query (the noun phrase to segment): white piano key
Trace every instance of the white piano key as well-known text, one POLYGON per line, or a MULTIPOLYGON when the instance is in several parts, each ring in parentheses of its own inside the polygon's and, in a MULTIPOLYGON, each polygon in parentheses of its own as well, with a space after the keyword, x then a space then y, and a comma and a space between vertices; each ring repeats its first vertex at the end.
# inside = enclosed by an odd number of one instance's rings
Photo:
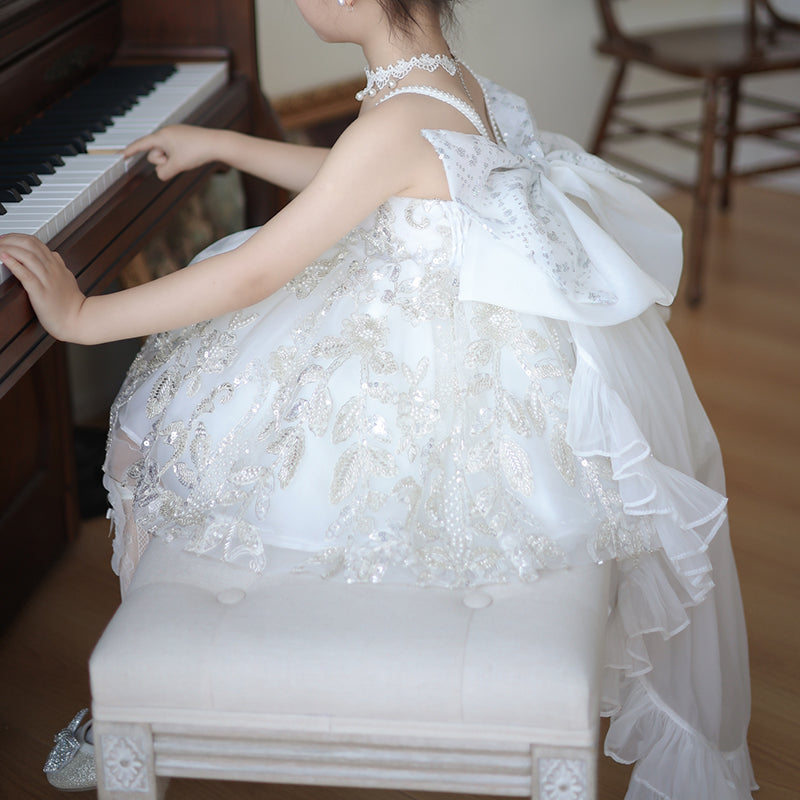
POLYGON ((69 205, 69 199, 65 199, 60 204, 52 201, 35 204, 28 208, 26 204, 19 203, 7 206, 7 214, 3 216, 4 223, 2 233, 9 233, 16 232, 12 224, 18 220, 26 221, 40 219, 43 223, 69 205))
POLYGON ((70 199, 68 195, 66 196, 62 194, 61 196, 55 195, 43 195, 35 197, 29 196, 26 198, 25 202, 9 203, 5 206, 9 214, 14 214, 16 210, 24 209, 30 211, 39 207, 54 206, 61 200, 59 208, 69 203, 70 199))
POLYGON ((19 229, 14 232, 33 235, 40 229, 41 225, 36 222, 27 222, 20 225, 19 229))

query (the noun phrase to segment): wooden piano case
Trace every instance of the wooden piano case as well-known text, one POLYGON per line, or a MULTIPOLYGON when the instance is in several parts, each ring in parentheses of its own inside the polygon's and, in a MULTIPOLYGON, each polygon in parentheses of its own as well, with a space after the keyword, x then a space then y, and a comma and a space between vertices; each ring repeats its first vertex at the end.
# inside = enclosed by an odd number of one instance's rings
MULTIPOLYGON (((0 139, 34 117, 41 109, 111 62, 125 63, 228 59, 232 76, 227 87, 204 103, 185 121, 206 126, 231 128, 271 138, 283 138, 279 124, 260 89, 258 77, 254 0, 217 0, 200 3, 177 0, 0 0, 0 139)), ((0 540, 0 627, 10 620, 34 586, 77 531, 78 519, 71 416, 64 348, 42 331, 20 286, 12 279, 0 286, 0 540)), ((90 294, 106 291, 124 265, 141 249, 143 243, 215 171, 213 166, 182 175, 165 185, 144 161, 48 243, 62 255, 84 291, 90 294)), ((276 188, 246 177, 244 182, 248 224, 262 223, 277 210, 284 197, 276 188)))

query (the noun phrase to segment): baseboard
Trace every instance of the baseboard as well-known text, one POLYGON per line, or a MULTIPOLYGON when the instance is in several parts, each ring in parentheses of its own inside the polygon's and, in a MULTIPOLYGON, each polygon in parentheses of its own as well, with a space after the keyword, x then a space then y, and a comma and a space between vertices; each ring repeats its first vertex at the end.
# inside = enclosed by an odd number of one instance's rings
POLYGON ((318 87, 311 90, 282 97, 273 101, 272 105, 286 131, 292 132, 322 125, 345 118, 356 118, 361 105, 355 98, 356 92, 363 88, 365 78, 359 77, 348 80, 318 87))

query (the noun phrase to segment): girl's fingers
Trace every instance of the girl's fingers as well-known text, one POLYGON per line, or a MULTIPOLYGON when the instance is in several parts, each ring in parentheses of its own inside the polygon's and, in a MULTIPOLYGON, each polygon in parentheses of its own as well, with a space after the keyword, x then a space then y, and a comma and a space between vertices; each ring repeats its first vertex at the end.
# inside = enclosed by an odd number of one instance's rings
POLYGON ((47 283, 49 276, 64 268, 63 262, 60 257, 35 237, 19 234, 10 234, 0 238, 0 250, 3 254, 0 258, 22 282, 24 276, 35 277, 41 285, 47 283))
POLYGON ((33 237, 19 234, 10 234, 0 238, 0 256, 11 273, 15 275, 26 292, 40 323, 54 337, 62 340, 71 336, 71 326, 85 298, 78 285, 74 275, 65 265, 61 256, 33 237))
POLYGON ((171 165, 165 162, 156 166, 156 174, 160 180, 165 181, 169 180, 177 174, 177 172, 171 165))
POLYGON ((30 244, 27 240, 28 236, 16 234, 8 234, 0 237, 0 250, 5 254, 15 258, 18 261, 20 257, 24 257, 24 253, 28 253, 32 256, 35 252, 30 244))
POLYGON ((0 245, 0 259, 9 270, 20 282, 26 290, 30 292, 42 284, 42 276, 37 264, 33 262, 33 259, 28 259, 14 247, 7 247, 0 245))
POLYGON ((122 153, 125 158, 129 158, 138 153, 152 149, 152 135, 147 135, 149 136, 142 137, 129 144, 122 153))
POLYGON ((22 234, 9 234, 4 236, 0 237, 0 248, 5 249, 10 249, 12 254, 19 260, 26 261, 34 258, 40 260, 47 257, 52 252, 40 240, 35 237, 22 234))
POLYGON ((163 149, 155 147, 148 152, 147 159, 151 164, 158 165, 166 163, 168 157, 166 153, 163 149))
POLYGON ((170 166, 170 157, 168 152, 161 146, 153 135, 149 135, 133 142, 126 148, 123 154, 125 158, 129 158, 134 155, 145 152, 147 153, 146 158, 148 162, 156 167, 156 173, 161 180, 166 180, 174 175, 174 170, 170 166))
POLYGON ((16 274, 16 268, 24 268, 24 265, 20 264, 17 260, 11 253, 10 248, 5 247, 0 243, 0 262, 11 269, 12 273, 16 274))

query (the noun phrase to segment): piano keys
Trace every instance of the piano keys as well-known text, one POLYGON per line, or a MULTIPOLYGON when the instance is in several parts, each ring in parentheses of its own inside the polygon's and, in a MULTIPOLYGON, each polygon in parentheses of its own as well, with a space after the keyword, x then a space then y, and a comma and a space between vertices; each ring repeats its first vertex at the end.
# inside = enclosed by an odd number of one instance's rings
MULTIPOLYGON (((128 98, 113 98, 112 103, 123 103, 118 112, 103 119, 105 111, 98 80, 90 81, 76 103, 74 94, 45 112, 36 122, 53 123, 71 114, 73 126, 66 133, 82 151, 72 155, 57 153, 59 139, 64 142, 63 127, 55 125, 49 142, 43 141, 42 126, 27 125, 13 138, 0 142, 0 192, 21 184, 28 190, 15 201, 0 201, 5 213, 0 216, 0 233, 23 233, 34 235, 46 244, 70 222, 122 179, 143 156, 125 161, 122 153, 127 144, 168 124, 182 121, 228 83, 228 66, 226 62, 184 63, 159 69, 162 75, 155 83, 144 82, 147 94, 128 98), (46 155, 58 155, 60 163, 53 166, 51 171, 42 169, 46 155), (38 176, 33 186, 25 183, 29 174, 38 176), (38 171, 34 161, 37 155, 43 163, 38 171), (96 107, 85 101, 97 98, 96 107)), ((153 72, 153 67, 126 68, 125 72, 153 72)), ((0 262, 0 284, 10 276, 8 271, 0 262)), ((109 76, 114 79, 114 70, 102 73, 105 84, 109 76)))

